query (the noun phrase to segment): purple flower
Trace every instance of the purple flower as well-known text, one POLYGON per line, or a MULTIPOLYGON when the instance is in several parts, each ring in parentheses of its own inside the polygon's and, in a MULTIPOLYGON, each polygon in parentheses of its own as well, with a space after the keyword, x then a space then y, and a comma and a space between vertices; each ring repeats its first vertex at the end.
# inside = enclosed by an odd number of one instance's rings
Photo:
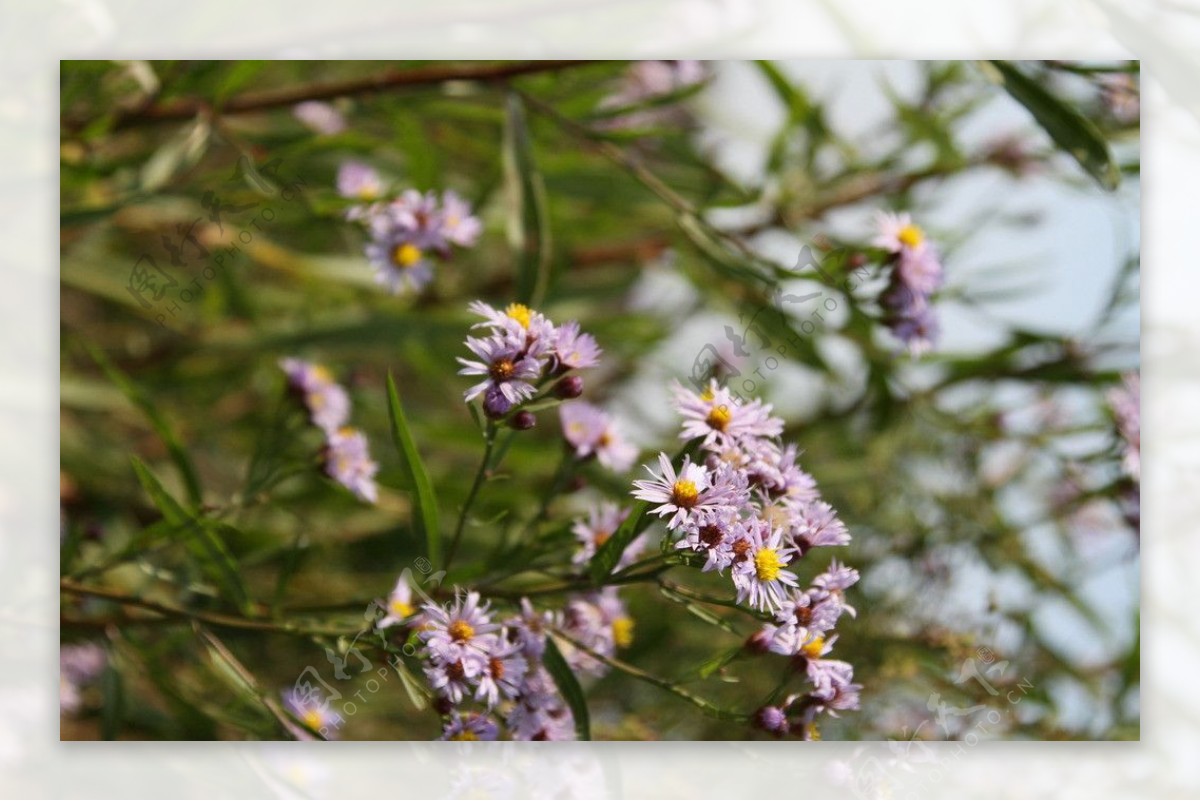
POLYGON ((911 215, 905 212, 897 213, 878 211, 874 217, 878 235, 872 240, 872 244, 894 254, 919 250, 925 245, 926 239, 924 231, 913 223, 911 215))
POLYGON ((486 376, 485 380, 469 388, 464 394, 464 399, 469 402, 480 394, 493 389, 499 391, 511 407, 536 394, 536 387, 530 382, 538 380, 542 372, 542 363, 518 348, 508 339, 498 336, 485 338, 466 337, 466 345, 481 361, 474 361, 458 358, 463 367, 459 371, 459 375, 471 375, 486 376))
POLYGON ((725 446, 749 438, 775 437, 782 433, 783 421, 770 415, 771 407, 758 401, 744 402, 736 401, 730 390, 720 387, 713 378, 704 392, 698 394, 676 383, 673 389, 676 409, 685 418, 680 439, 702 438, 704 447, 725 446))
POLYGON ((753 520, 745 529, 747 547, 743 554, 735 553, 732 574, 739 604, 744 601, 761 610, 775 611, 782 605, 791 589, 797 587, 797 578, 793 572, 783 569, 790 564, 794 551, 782 541, 782 531, 761 520, 753 520))
POLYGON ((539 664, 527 674, 521 690, 506 718, 506 723, 514 739, 546 741, 569 740, 575 739, 574 721, 573 716, 561 697, 549 673, 539 664))
POLYGON ((582 401, 577 401, 560 405, 559 413, 564 437, 573 450, 577 459, 586 459, 593 456, 605 467, 616 472, 626 472, 637 458, 637 448, 630 444, 617 433, 609 416, 597 407, 582 401))
POLYGON ((475 696, 476 700, 485 702, 489 708, 496 706, 502 698, 511 699, 519 693, 523 677, 528 667, 528 662, 519 645, 514 643, 499 642, 491 651, 484 667, 479 676, 475 696))
POLYGON ((562 367, 569 369, 580 369, 595 366, 599 361, 601 350, 592 336, 580 332, 579 324, 574 321, 570 321, 558 327, 555 341, 554 354, 562 367))
POLYGON ((433 280, 433 265, 429 258, 427 251, 413 241, 407 232, 393 231, 381 235, 366 246, 365 253, 369 261, 376 271, 376 283, 383 285, 394 295, 407 291, 418 293, 433 280))
POLYGON ((325 452, 325 470, 330 477, 350 490, 361 500, 372 503, 377 502, 377 490, 374 478, 379 466, 370 458, 367 439, 363 433, 353 428, 343 427, 329 434, 327 438, 325 452))
MULTIPOLYGON (((569 597, 563 614, 563 629, 574 639, 593 651, 605 657, 612 657, 618 648, 628 648, 632 643, 634 621, 629 616, 614 587, 607 587, 598 591, 569 597)), ((608 670, 607 665, 590 654, 568 644, 563 644, 563 654, 572 669, 597 676, 603 676, 608 670)))
POLYGON ((296 104, 292 109, 294 117, 311 130, 321 135, 333 135, 343 132, 346 128, 346 123, 343 117, 333 106, 326 102, 311 100, 296 104))
POLYGON ((494 741, 498 739, 499 733, 498 726, 488 715, 476 712, 462 714, 457 711, 452 711, 444 726, 441 740, 454 741, 494 741))
POLYGON ((337 174, 336 183, 338 193, 343 197, 368 202, 373 201, 381 195, 383 187, 381 179, 377 171, 372 167, 362 162, 351 160, 341 163, 337 174))
POLYGON ((776 736, 781 736, 787 733, 789 728, 789 722, 783 709, 775 706, 764 706, 757 710, 753 717, 753 722, 756 727, 776 736))
POLYGON ((1123 379, 1123 386, 1112 389, 1108 394, 1108 401, 1117 423, 1117 429, 1123 441, 1125 452, 1122 465, 1134 481, 1140 482, 1140 373, 1132 372, 1125 375, 1123 379))
POLYGON ((309 412, 311 421, 328 434, 336 431, 349 420, 350 404, 349 396, 341 386, 334 382, 330 373, 324 366, 286 357, 279 364, 285 373, 290 387, 301 396, 309 412))
POLYGON ((832 506, 822 501, 818 501, 804 506, 796 518, 792 534, 792 542, 803 554, 813 547, 849 545, 850 535, 845 525, 838 517, 832 506))
POLYGON ((491 621, 487 603, 481 605, 479 592, 470 592, 458 596, 452 605, 445 607, 427 602, 423 607, 425 625, 419 634, 433 660, 439 663, 446 664, 463 660, 478 669, 470 675, 477 675, 486 665, 488 659, 499 643, 500 626, 491 621))
POLYGON ((660 473, 656 474, 650 467, 646 466, 653 480, 638 480, 633 482, 636 489, 632 494, 639 499, 660 504, 650 511, 660 516, 673 515, 667 524, 668 530, 677 528, 692 516, 708 511, 715 512, 723 509, 740 507, 748 498, 744 477, 729 469, 710 471, 701 465, 691 463, 690 456, 685 458, 678 475, 665 452, 659 454, 660 473))
POLYGON ((901 250, 896 265, 896 273, 900 281, 914 292, 920 295, 928 296, 940 288, 944 279, 943 269, 935 249, 928 244, 916 250, 901 250))
MULTIPOLYGON (((302 695, 291 689, 282 693, 284 704, 288 711, 305 724, 307 728, 318 733, 327 740, 337 739, 338 731, 344 719, 329 707, 329 701, 317 695, 302 695)), ((312 735, 296 727, 295 731, 301 739, 312 739, 312 735)))
POLYGON ((408 622, 412 625, 419 625, 420 618, 413 603, 413 590, 408 580, 407 571, 398 580, 395 586, 389 595, 386 605, 386 615, 376 622, 377 628, 382 629, 408 622))
POLYGON ((472 213, 470 205, 451 190, 443 193, 441 214, 438 220, 441 231, 441 237, 446 241, 460 246, 469 247, 474 245, 482 230, 482 224, 472 213))
MULTIPOLYGON (((589 510, 587 517, 576 520, 572 527, 572 531, 581 546, 573 558, 573 563, 580 566, 589 562, 596 552, 615 532, 628 516, 630 510, 611 502, 605 502, 589 510)), ((644 542, 644 536, 636 539, 627 546, 616 566, 618 570, 631 564, 639 555, 644 542)))
POLYGON ((60 712, 71 714, 79 711, 83 704, 82 690, 97 680, 105 667, 107 659, 104 649, 98 643, 89 642, 74 644, 64 644, 60 646, 60 712))

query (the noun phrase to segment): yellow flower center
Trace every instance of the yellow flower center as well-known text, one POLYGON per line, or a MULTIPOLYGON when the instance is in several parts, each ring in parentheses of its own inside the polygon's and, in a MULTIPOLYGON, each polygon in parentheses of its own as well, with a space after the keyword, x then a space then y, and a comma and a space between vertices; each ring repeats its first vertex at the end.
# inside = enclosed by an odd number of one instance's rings
POLYGON ((614 642, 618 648, 627 648, 633 643, 633 632, 635 624, 631 618, 625 617, 620 617, 613 621, 612 626, 612 630, 614 642))
POLYGON ((772 581, 778 578, 782 565, 780 557, 776 550, 769 548, 759 549, 755 554, 754 561, 757 578, 761 581, 772 581))
POLYGON ((593 541, 596 547, 598 548, 604 545, 611 537, 611 532, 605 531, 596 531, 593 537, 593 541))
POLYGON ((732 418, 731 413, 727 407, 723 406, 713 407, 706 419, 706 423, 715 430, 724 432, 732 418))
POLYGON ((677 506, 684 508, 689 508, 693 506, 697 503, 699 495, 698 489, 695 483, 689 480, 681 479, 674 483, 672 490, 672 502, 677 506))
POLYGON ((415 265, 422 257, 422 251, 417 247, 410 243, 403 243, 395 247, 392 252, 392 260, 398 267, 406 269, 415 265))
POLYGON ((454 640, 461 642, 471 639, 474 635, 475 631, 471 625, 462 620, 455 620, 448 628, 448 632, 454 640))
POLYGON ((375 200, 378 196, 377 188, 371 185, 365 185, 358 190, 358 199, 368 202, 375 200))
POLYGON ((515 371, 515 366, 511 359, 500 359, 492 364, 489 370, 489 374, 492 379, 496 381, 502 381, 510 379, 513 375, 515 371))
POLYGON ((311 371, 314 378, 323 383, 328 383, 332 382, 332 375, 326 367, 322 365, 314 365, 311 371))
POLYGON ((305 725, 310 729, 319 731, 323 723, 323 719, 319 710, 315 709, 311 709, 302 714, 302 719, 305 725))
POLYGON ((396 616, 402 618, 410 616, 414 610, 411 605, 398 599, 393 599, 389 605, 390 611, 396 616))
POLYGON ((531 323, 532 312, 527 306, 517 303, 513 303, 506 308, 505 313, 512 319, 518 322, 522 327, 527 329, 531 323))
POLYGON ((464 729, 464 730, 448 738, 452 741, 478 741, 478 736, 473 731, 464 729))
POLYGON ((901 228, 897 235, 897 237, 902 244, 910 248, 916 248, 923 242, 924 234, 920 228, 912 224, 908 224, 901 228))
POLYGON ((715 396, 713 390, 710 388, 706 388, 699 396, 701 400, 705 402, 709 402, 713 400, 715 396))
POLYGON ((803 646, 801 650, 805 657, 812 659, 819 658, 826 642, 823 637, 818 636, 803 646))

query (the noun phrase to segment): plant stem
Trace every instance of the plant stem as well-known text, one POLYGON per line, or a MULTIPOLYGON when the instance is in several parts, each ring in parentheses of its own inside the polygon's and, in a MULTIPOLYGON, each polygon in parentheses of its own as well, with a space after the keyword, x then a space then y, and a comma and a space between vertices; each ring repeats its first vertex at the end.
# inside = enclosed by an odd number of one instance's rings
MULTIPOLYGON (((403 87, 434 85, 450 81, 498 82, 528 74, 559 71, 595 64, 595 61, 577 60, 573 61, 534 61, 492 64, 438 64, 406 70, 391 70, 376 75, 347 80, 309 84, 273 90, 242 94, 226 101, 218 108, 222 115, 259 111, 288 106, 301 102, 367 94, 403 87)), ((209 100, 193 97, 158 103, 116 115, 112 123, 113 130, 166 121, 190 119, 203 112, 213 110, 209 100)), ((73 118, 64 121, 64 128, 77 130, 87 125, 91 119, 73 118)))
POLYGON ((584 645, 560 629, 554 629, 553 634, 571 645, 612 668, 635 678, 663 689, 692 704, 717 719, 733 721, 749 721, 750 715, 726 710, 706 699, 696 695, 668 680, 654 675, 613 657, 606 656, 584 645))
MULTIPOLYGON (((164 617, 178 619, 182 622, 200 622, 219 627, 291 634, 305 636, 341 636, 354 634, 358 631, 329 628, 310 628, 290 622, 261 618, 251 618, 199 610, 190 610, 130 595, 106 588, 80 584, 68 579, 60 579, 60 591, 66 594, 99 598, 127 606, 140 608, 164 617)), ((142 622, 151 623, 160 622, 161 618, 147 618, 145 622, 124 618, 116 622, 127 624, 142 622)), ((70 619, 68 623, 72 625, 91 625, 90 620, 70 619)))
POLYGON ((475 501, 478 494, 492 467, 490 464, 495 444, 497 429, 495 421, 488 421, 485 432, 485 449, 471 487, 459 516, 451 543, 443 567, 448 571, 457 551, 469 512, 475 501))

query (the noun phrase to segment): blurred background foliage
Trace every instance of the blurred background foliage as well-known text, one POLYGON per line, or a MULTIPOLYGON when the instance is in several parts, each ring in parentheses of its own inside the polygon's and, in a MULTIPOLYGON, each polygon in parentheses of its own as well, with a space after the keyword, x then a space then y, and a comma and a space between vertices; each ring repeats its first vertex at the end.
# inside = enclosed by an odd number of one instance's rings
MULTIPOLYGON (((855 537, 843 558, 864 573, 837 648, 864 686, 863 709, 826 725, 826 739, 961 738, 992 708, 1003 718, 976 733, 1041 739, 1138 737, 1137 488, 1120 470, 1121 449, 1104 393, 1137 364, 1137 241, 1120 241, 1092 279, 1103 299, 1087 325, 1070 332, 1003 321, 994 304, 1032 303, 1047 265, 990 247, 991 266, 955 275, 958 251, 997 228, 1010 243, 1038 236, 1038 215, 1001 208, 1000 199, 1031 180, 1068 188, 1067 198, 1123 197, 1121 225, 1136 227, 1138 160, 1136 63, 918 63, 910 92, 880 82, 884 121, 866 142, 844 135, 830 119, 831 93, 810 91, 801 66, 709 63, 705 82, 621 107, 607 102, 628 79, 629 62, 63 62, 61 72, 61 431, 63 642, 101 641, 108 666, 63 725, 63 738, 286 738, 277 697, 309 666, 330 672, 325 649, 345 650, 362 627, 362 612, 425 554, 411 524, 410 479, 390 441, 385 379, 392 372, 446 523, 463 504, 481 447, 455 372, 475 297, 497 305, 531 294, 554 320, 577 319, 605 348, 604 364, 588 376, 585 399, 611 406, 650 458, 659 447, 674 449, 666 383, 692 375, 697 351, 710 343, 746 377, 777 356, 752 392, 778 404, 810 470, 855 537), (353 157, 377 167, 391 188, 453 189, 471 202, 486 224, 480 246, 458 252, 420 297, 393 297, 378 289, 334 184, 338 166, 353 157), (965 186, 972 216, 927 228, 943 248, 950 280, 939 301, 947 343, 919 360, 902 355, 879 323, 880 266, 865 215, 876 209, 921 210, 965 186), (381 503, 364 506, 318 471, 319 437, 287 399, 278 360, 293 354, 325 363, 348 388, 380 469, 381 503), (712 97, 734 71, 782 121, 749 169, 731 166, 712 97), (1021 121, 1023 133, 966 145, 962 130, 999 106, 1021 121), (304 99, 327 101, 346 127, 317 133, 291 112, 304 99), (810 291, 834 301, 827 319, 778 306, 781 294, 810 291), (998 319, 985 343, 956 341, 956 323, 998 319), (129 291, 134 268, 155 270, 159 299, 129 291), (739 360, 723 330, 743 331, 755 320, 764 333, 746 333, 750 356, 739 360), (795 271, 800 245, 809 245, 822 270, 795 271), (862 266, 872 278, 846 291, 846 275, 862 266), (968 681, 967 664, 990 668, 985 681, 968 681)), ((746 714, 777 687, 781 663, 747 657, 719 667, 756 625, 744 615, 648 584, 623 590, 638 627, 625 661, 746 714)), ((537 429, 512 438, 503 472, 482 495, 451 582, 490 583, 499 603, 520 595, 520 552, 509 538, 549 491, 561 452, 556 414, 544 411, 537 429)), ((586 687, 595 738, 734 739, 756 736, 747 725, 714 719, 656 686, 617 671, 586 687)), ((352 679, 338 688, 365 698, 340 733, 348 739, 432 739, 441 729, 394 672, 377 692, 352 679)), ((589 466, 584 490, 551 495, 549 537, 570 560, 564 524, 598 493, 626 499, 628 481, 589 466)), ((664 577, 696 592, 720 592, 719 585, 681 566, 664 577)), ((802 582, 827 566, 827 553, 802 562, 802 582)), ((368 637, 357 643, 382 666, 383 645, 368 637)))

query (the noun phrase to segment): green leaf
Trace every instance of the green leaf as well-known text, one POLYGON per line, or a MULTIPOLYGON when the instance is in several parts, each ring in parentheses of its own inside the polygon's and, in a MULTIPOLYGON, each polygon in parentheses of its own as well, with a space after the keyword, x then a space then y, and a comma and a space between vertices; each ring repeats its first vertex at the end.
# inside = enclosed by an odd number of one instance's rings
POLYGON ((583 691, 576 677, 558 648, 552 637, 547 636, 544 650, 543 663, 553 678, 560 692, 572 710, 578 739, 582 741, 590 741, 590 723, 588 709, 583 691))
POLYGON ((173 430, 146 393, 141 390, 127 375, 114 365, 104 352, 94 346, 84 343, 88 353, 109 379, 125 395, 128 400, 146 416, 152 428, 164 444, 183 481, 190 505, 197 506, 201 503, 202 495, 199 481, 195 470, 187 453, 173 430))
POLYGON ((389 412, 393 440, 402 459, 404 469, 408 472, 409 483, 413 489, 413 527, 426 539, 428 559, 436 565, 442 564, 442 549, 438 518, 438 507, 435 493, 414 441, 400 402, 393 377, 389 371, 387 383, 389 412))
POLYGON ((647 514, 650 504, 646 501, 637 501, 625 520, 612 535, 597 550, 588 567, 589 573, 594 583, 601 584, 612 572, 619 560, 621 555, 637 535, 648 525, 647 514))
POLYGON ((510 93, 507 99, 503 154, 503 163, 509 213, 506 233, 517 260, 517 293, 520 301, 531 306, 540 305, 550 281, 552 264, 552 244, 546 205, 546 192, 543 178, 535 166, 523 102, 516 93, 510 93))
POLYGON ((1040 83, 1022 72, 1010 62, 997 60, 981 63, 981 67, 992 81, 1001 85, 1011 96, 1025 107, 1056 144, 1067 152, 1103 187, 1110 190, 1115 189, 1120 181, 1120 172, 1104 137, 1092 122, 1069 104, 1053 95, 1040 83))
POLYGON ((102 699, 101 726, 101 735, 104 740, 115 740, 120 731, 125 710, 123 681, 110 652, 101 677, 100 683, 102 699))
POLYGON ((252 606, 243 583, 237 563, 219 535, 218 531, 228 534, 235 531, 230 526, 207 521, 193 516, 172 497, 148 468, 135 457, 131 457, 132 466, 139 481, 167 522, 178 532, 182 533, 184 543, 188 550, 199 563, 204 573, 221 588, 225 596, 244 612, 248 612, 252 606))

